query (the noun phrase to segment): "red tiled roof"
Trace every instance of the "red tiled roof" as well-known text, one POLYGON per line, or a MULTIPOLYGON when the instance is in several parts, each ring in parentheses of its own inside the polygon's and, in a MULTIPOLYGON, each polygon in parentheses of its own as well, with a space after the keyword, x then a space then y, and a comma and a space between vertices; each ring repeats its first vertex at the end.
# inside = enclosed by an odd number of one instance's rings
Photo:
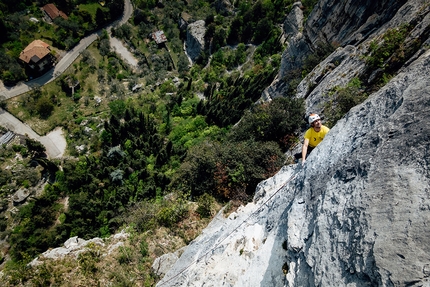
POLYGON ((32 60, 37 63, 39 60, 44 58, 44 57, 50 53, 49 44, 46 43, 40 40, 35 40, 29 44, 20 54, 19 59, 20 59, 26 63, 28 63, 32 60))
POLYGON ((60 16, 65 19, 67 20, 68 18, 66 14, 58 9, 54 4, 50 3, 51 4, 45 4, 47 5, 43 6, 43 10, 47 13, 52 20, 60 16))
POLYGON ((152 37, 158 45, 159 44, 166 42, 167 40, 166 36, 165 36, 163 31, 157 31, 153 33, 152 32, 152 37))

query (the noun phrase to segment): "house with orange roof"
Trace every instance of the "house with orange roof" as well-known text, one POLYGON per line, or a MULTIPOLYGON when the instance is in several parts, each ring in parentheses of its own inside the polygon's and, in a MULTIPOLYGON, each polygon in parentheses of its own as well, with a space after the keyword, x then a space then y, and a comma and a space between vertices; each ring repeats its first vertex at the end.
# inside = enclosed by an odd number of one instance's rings
POLYGON ((45 4, 47 5, 43 6, 42 11, 43 11, 45 15, 45 19, 50 22, 51 22, 58 17, 61 17, 66 20, 68 19, 68 16, 63 12, 58 9, 54 4, 50 3, 51 4, 45 4))
POLYGON ((53 56, 51 53, 50 45, 40 40, 35 40, 29 44, 20 54, 19 59, 29 67, 33 70, 37 72, 43 71, 48 65, 52 65, 53 61, 53 56))

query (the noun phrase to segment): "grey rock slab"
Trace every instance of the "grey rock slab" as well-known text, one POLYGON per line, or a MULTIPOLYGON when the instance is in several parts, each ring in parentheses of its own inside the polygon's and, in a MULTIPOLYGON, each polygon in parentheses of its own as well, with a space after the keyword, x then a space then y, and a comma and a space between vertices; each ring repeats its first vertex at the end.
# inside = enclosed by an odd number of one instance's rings
POLYGON ((205 21, 203 20, 199 20, 197 21, 192 23, 188 25, 187 32, 187 37, 185 45, 186 47, 186 51, 187 55, 191 58, 192 61, 195 61, 204 47, 204 37, 206 30, 205 25, 205 21))
POLYGON ((203 233, 186 248, 183 254, 157 285, 162 286, 398 286, 429 286, 430 260, 430 183, 429 165, 430 127, 430 51, 424 51, 387 84, 361 104, 353 108, 333 127, 324 140, 312 153, 304 166, 294 165, 283 168, 278 174, 258 186, 254 201, 242 207, 225 219, 220 212, 203 233))

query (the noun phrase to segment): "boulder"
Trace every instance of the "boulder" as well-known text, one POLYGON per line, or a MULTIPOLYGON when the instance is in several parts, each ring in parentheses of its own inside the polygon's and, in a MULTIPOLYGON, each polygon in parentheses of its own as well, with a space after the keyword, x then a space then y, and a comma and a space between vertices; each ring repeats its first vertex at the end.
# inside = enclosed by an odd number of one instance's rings
POLYGON ((14 205, 18 205, 24 203, 25 201, 32 193, 31 191, 25 188, 22 188, 15 192, 15 193, 12 198, 13 202, 14 205))
POLYGON ((204 48, 204 37, 206 30, 205 25, 205 21, 201 20, 199 20, 195 22, 188 25, 187 31, 186 48, 186 52, 192 61, 196 60, 200 54, 200 53, 204 48))
POLYGON ((152 266, 152 270, 156 275, 161 277, 165 275, 170 268, 174 265, 179 258, 180 256, 183 252, 185 248, 182 248, 172 253, 165 254, 155 259, 152 266))

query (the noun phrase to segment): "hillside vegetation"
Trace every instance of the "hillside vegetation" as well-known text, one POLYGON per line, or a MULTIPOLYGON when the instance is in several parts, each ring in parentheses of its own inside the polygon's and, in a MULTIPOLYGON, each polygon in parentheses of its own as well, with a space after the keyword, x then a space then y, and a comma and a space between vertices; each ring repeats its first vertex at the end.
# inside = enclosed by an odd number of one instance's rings
MULTIPOLYGON (((151 285, 158 279, 148 270, 152 260, 161 254, 153 244, 161 231, 172 236, 180 243, 172 244, 166 251, 173 251, 194 239, 207 221, 222 205, 232 208, 250 199, 260 181, 275 174, 287 159, 283 153, 296 143, 304 111, 303 100, 294 98, 289 94, 262 105, 254 104, 277 74, 282 50, 280 26, 292 1, 260 1, 235 3, 234 12, 220 8, 210 1, 166 1, 162 7, 154 1, 136 1, 134 17, 126 24, 112 31, 113 36, 122 39, 139 60, 139 69, 130 68, 109 46, 109 36, 105 33, 56 81, 6 102, 5 108, 42 135, 60 125, 65 132, 68 143, 67 155, 61 161, 44 158, 43 147, 31 142, 18 142, 2 148, 1 189, 2 196, 1 235, 3 242, 3 281, 11 285, 98 285, 105 277, 113 276, 121 286, 151 285), (42 267, 26 269, 26 264, 42 252, 61 245, 73 235, 86 239, 97 237, 106 238, 126 227, 133 236, 130 245, 121 250, 108 265, 98 255, 100 251, 90 250, 77 261, 71 260, 58 265, 46 261, 42 267), (190 66, 182 47, 186 36, 177 23, 182 12, 189 14, 192 20, 206 20, 205 47, 196 63, 190 66), (22 187, 38 193, 13 212, 7 198, 22 187), (158 47, 147 35, 158 29, 163 30, 169 39, 165 48, 158 47), (77 79, 80 85, 72 93, 67 84, 77 79), (128 274, 131 262, 135 268, 132 276, 126 277, 118 274, 128 274), (34 178, 17 177, 18 172, 31 174, 34 178), (57 274, 72 273, 67 280, 57 274), (138 84, 144 85, 141 89, 131 90, 138 84)), ((14 38, 19 52, 37 33, 26 34, 24 26, 19 36, 3 38, 3 51, 16 61, 17 54, 7 49, 14 38)), ((4 10, 2 25, 9 27, 11 16, 26 10, 36 14, 42 3, 22 2, 19 9, 4 10)), ((60 1, 53 1, 71 15, 77 15, 79 8, 94 12, 93 1, 73 2, 74 6, 62 7, 60 1)), ((77 21, 77 34, 65 33, 75 40, 100 26, 77 21)), ((55 39, 51 44, 58 49, 71 48, 74 42, 64 46, 66 39, 55 39)), ((46 30, 61 29, 61 23, 55 23, 46 30)), ((39 35, 44 39, 50 38, 48 31, 39 35)), ((310 10, 312 3, 303 8, 310 10)))
MULTIPOLYGON (((223 6, 221 1, 134 1, 134 15, 129 22, 113 30, 111 35, 122 40, 139 61, 138 68, 132 67, 110 48, 109 37, 107 30, 54 82, 2 103, 5 108, 40 134, 44 134, 59 126, 65 133, 68 145, 65 157, 60 160, 47 160, 42 145, 30 140, 17 141, 0 149, 0 183, 1 201, 0 228, 2 243, 3 283, 11 285, 48 286, 94 286, 110 282, 123 286, 152 286, 159 278, 149 270, 153 260, 165 253, 175 251, 192 241, 222 206, 227 214, 252 198, 257 184, 276 173, 282 165, 292 161, 284 155, 297 144, 299 134, 304 128, 304 100, 295 98, 297 85, 325 58, 333 52, 338 44, 318 44, 304 60, 301 67, 287 73, 282 80, 289 85, 283 95, 263 104, 256 104, 265 88, 272 83, 279 70, 284 47, 281 26, 294 1, 236 1, 233 6, 223 6), (74 235, 84 239, 100 237, 112 243, 112 235, 124 229, 130 234, 127 243, 111 255, 94 244, 76 258, 66 257, 60 263, 46 259, 41 266, 29 268, 27 264, 42 252, 61 245, 74 235), (205 20, 205 46, 192 66, 182 48, 188 32, 177 24, 183 16, 189 21, 205 20), (32 194, 25 203, 14 207, 9 199, 17 190, 29 190, 32 194), (148 35, 156 30, 163 30, 168 40, 164 47, 156 44, 148 35), (69 87, 70 82, 80 82, 73 91, 69 87)), ((390 30, 373 41, 363 60, 367 66, 364 74, 330 90, 321 105, 329 126, 333 126, 349 109, 366 99, 367 95, 386 83, 422 43, 407 36, 415 27, 404 25, 390 30)), ((21 2, 17 7, 2 10, 1 25, 9 29, 2 46, 9 64, 1 67, 22 67, 11 64, 22 47, 34 37, 49 39, 64 23, 54 23, 38 34, 27 29, 11 30, 13 16, 28 10, 27 17, 36 16, 39 7, 45 3, 21 2)), ((69 14, 77 34, 65 33, 73 38, 58 39, 50 42, 56 49, 69 49, 81 37, 102 26, 92 22, 73 22, 83 10, 99 19, 102 10, 105 22, 114 19, 107 1, 104 6, 93 1, 69 1, 73 6, 62 6, 62 1, 54 2, 69 14)), ((316 1, 303 1, 300 8, 307 18, 316 1)), ((310 83, 308 95, 316 84, 310 83)))

